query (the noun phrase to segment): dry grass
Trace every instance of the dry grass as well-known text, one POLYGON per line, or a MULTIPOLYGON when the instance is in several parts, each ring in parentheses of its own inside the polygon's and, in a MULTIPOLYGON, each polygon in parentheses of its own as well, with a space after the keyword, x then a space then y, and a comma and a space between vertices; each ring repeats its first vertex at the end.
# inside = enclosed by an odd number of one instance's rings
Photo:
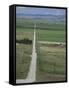
MULTIPOLYGON (((32 44, 26 44, 16 43, 16 79, 25 79, 27 77, 28 73, 31 60, 32 48, 32 44)), ((29 38, 31 41, 33 38, 33 32, 30 30, 29 30, 25 29, 27 30, 19 29, 19 27, 16 31, 16 38, 17 40, 21 40, 25 38, 29 38)))
POLYGON ((38 59, 37 64, 37 81, 64 81, 65 79, 65 74, 66 70, 65 72, 66 69, 65 66, 66 68, 65 64, 66 60, 64 59, 66 58, 65 53, 65 47, 57 46, 52 47, 54 46, 45 46, 44 44, 44 46, 40 44, 41 45, 37 45, 39 46, 37 52, 38 50, 38 54, 37 61, 38 59))

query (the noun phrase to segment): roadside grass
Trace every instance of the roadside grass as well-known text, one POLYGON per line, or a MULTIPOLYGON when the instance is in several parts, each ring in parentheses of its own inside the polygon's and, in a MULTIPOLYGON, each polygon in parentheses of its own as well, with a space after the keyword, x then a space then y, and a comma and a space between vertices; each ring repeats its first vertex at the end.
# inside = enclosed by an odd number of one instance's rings
MULTIPOLYGON (((27 77, 30 65, 32 52, 32 44, 28 44, 16 43, 16 79, 26 79, 26 77, 27 77)), ((24 30, 20 28, 17 28, 16 31, 16 40, 21 40, 25 38, 27 38, 31 40, 33 39, 33 35, 32 30, 30 30, 26 29, 26 31, 24 28, 24 30)))
POLYGON ((56 47, 54 46, 55 47, 49 46, 50 47, 46 46, 40 44, 37 51, 37 57, 38 55, 37 60, 37 81, 61 81, 65 80, 65 75, 66 71, 64 70, 66 70, 65 66, 66 68, 65 63, 66 63, 65 60, 66 56, 65 58, 65 47, 57 46, 56 47))

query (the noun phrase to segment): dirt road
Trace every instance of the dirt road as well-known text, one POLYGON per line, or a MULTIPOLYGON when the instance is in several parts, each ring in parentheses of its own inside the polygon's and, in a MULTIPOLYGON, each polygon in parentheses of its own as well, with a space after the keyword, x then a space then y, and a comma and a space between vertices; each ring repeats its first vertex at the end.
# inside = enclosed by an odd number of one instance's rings
POLYGON ((16 83, 28 83, 35 82, 36 78, 36 64, 37 56, 35 44, 36 44, 36 25, 34 25, 34 34, 33 43, 32 54, 32 58, 31 63, 29 69, 28 75, 26 79, 18 79, 17 78, 16 83))

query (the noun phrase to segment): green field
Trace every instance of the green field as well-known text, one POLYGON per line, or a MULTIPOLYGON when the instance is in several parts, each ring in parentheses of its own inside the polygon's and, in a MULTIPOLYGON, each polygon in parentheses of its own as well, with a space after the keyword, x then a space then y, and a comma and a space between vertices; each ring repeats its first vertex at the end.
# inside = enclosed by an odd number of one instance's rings
POLYGON ((25 19, 27 18, 23 19, 25 18, 21 19, 20 18, 16 20, 16 27, 19 28, 33 29, 34 23, 36 23, 37 29, 39 29, 44 30, 42 29, 47 30, 53 30, 58 31, 56 30, 60 31, 60 30, 64 31, 65 29, 65 25, 66 27, 65 23, 56 23, 58 24, 54 23, 51 23, 46 20, 42 19, 25 19))
MULTIPOLYGON (((57 42, 61 43, 61 42, 65 43, 66 38, 65 33, 65 24, 63 23, 59 23, 57 24, 48 22, 44 20, 35 20, 27 19, 21 20, 23 19, 17 19, 16 24, 16 40, 23 40, 24 38, 28 38, 28 39, 33 41, 33 37, 34 25, 34 20, 36 23, 36 43, 37 59, 37 66, 36 79, 37 83, 39 80, 39 82, 44 81, 64 81, 65 79, 65 73, 66 65, 65 67, 66 59, 65 61, 66 55, 66 49, 64 45, 50 45, 39 43, 39 41, 44 42, 48 41, 49 42, 57 42)), ((24 79, 26 78, 28 73, 31 60, 32 48, 32 44, 23 44, 23 43, 21 44, 16 42, 16 79, 24 79)))
MULTIPOLYGON (((37 48, 37 78, 36 76, 37 82, 41 82, 46 81, 44 82, 59 81, 65 81, 66 69, 66 65, 65 67, 66 59, 65 61, 66 55, 65 56, 66 51, 65 47, 64 45, 56 44, 50 44, 44 43, 43 45, 43 42, 56 42, 63 43, 61 42, 65 43, 65 32, 64 28, 62 31, 61 28, 59 27, 60 29, 56 30, 57 28, 57 26, 55 30, 49 29, 51 30, 42 30, 38 29, 37 32, 37 42, 36 40, 37 48), (40 41, 41 43, 38 42, 40 41)), ((53 25, 52 27, 54 27, 53 25)))
POLYGON ((54 30, 37 30, 37 34, 38 38, 39 41, 43 41, 56 42, 65 42, 65 31, 59 30, 61 31, 57 30, 58 31, 54 30))

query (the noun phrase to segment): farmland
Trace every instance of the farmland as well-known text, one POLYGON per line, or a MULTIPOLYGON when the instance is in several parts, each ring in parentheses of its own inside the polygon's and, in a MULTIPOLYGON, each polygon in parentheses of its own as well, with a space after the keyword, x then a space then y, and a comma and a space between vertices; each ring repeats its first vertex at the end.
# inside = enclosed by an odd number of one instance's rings
POLYGON ((37 46, 39 46, 37 51, 38 51, 37 57, 38 55, 37 62, 37 69, 38 67, 37 72, 37 81, 60 81, 65 80, 65 66, 66 68, 65 63, 66 63, 65 60, 65 47, 59 46, 53 46, 49 45, 51 46, 46 45, 48 46, 40 44, 37 46))
POLYGON ((37 29, 37 42, 36 40, 37 48, 37 76, 36 78, 37 82, 41 82, 45 81, 45 82, 60 81, 65 81, 66 69, 66 65, 65 67, 66 59, 65 61, 66 55, 66 50, 65 45, 61 45, 60 43, 65 43, 65 32, 64 28, 62 31, 63 26, 61 29, 61 25, 57 31, 58 24, 56 27, 56 29, 55 26, 55 24, 53 24, 54 26, 51 26, 51 29, 45 29, 47 30, 43 29, 45 30, 41 29, 43 30, 40 29, 37 29), (53 27, 55 28, 55 30, 52 29, 53 27), (58 42, 60 44, 57 44, 58 42), (52 43, 53 41, 54 43, 52 43), (55 43, 56 41, 57 43, 55 43))
MULTIPOLYGON (((25 79, 26 78, 28 73, 31 60, 32 48, 32 44, 28 44, 18 43, 16 41, 16 79, 25 79)), ((27 29, 17 28, 16 31, 16 40, 22 40, 26 38, 28 38, 30 40, 34 39, 33 38, 33 34, 32 30, 27 29)))
POLYGON ((57 30, 39 30, 38 28, 37 32, 38 40, 40 41, 44 41, 57 42, 65 42, 65 31, 59 30, 61 31, 57 30))
MULTIPOLYGON (((17 26, 16 31, 16 40, 22 40, 26 38, 28 38, 28 39, 33 41, 33 27, 35 22, 36 24, 36 43, 37 59, 37 64, 36 68, 37 66, 36 78, 36 82, 49 81, 64 81, 65 79, 65 75, 66 71, 65 73, 66 65, 65 67, 66 59, 65 61, 66 55, 66 50, 65 45, 58 45, 52 44, 54 45, 49 44, 49 45, 45 43, 44 45, 43 42, 47 42, 45 41, 52 42, 57 42, 61 43, 61 42, 65 43, 65 36, 66 38, 65 33, 65 24, 63 23, 51 23, 45 20, 41 20, 21 19, 17 19, 16 28, 17 26), (41 42, 42 42, 42 43, 38 43, 41 42)), ((16 41, 16 78, 19 79, 24 79, 26 78, 28 73, 31 60, 32 48, 32 44, 17 43, 16 41)))

